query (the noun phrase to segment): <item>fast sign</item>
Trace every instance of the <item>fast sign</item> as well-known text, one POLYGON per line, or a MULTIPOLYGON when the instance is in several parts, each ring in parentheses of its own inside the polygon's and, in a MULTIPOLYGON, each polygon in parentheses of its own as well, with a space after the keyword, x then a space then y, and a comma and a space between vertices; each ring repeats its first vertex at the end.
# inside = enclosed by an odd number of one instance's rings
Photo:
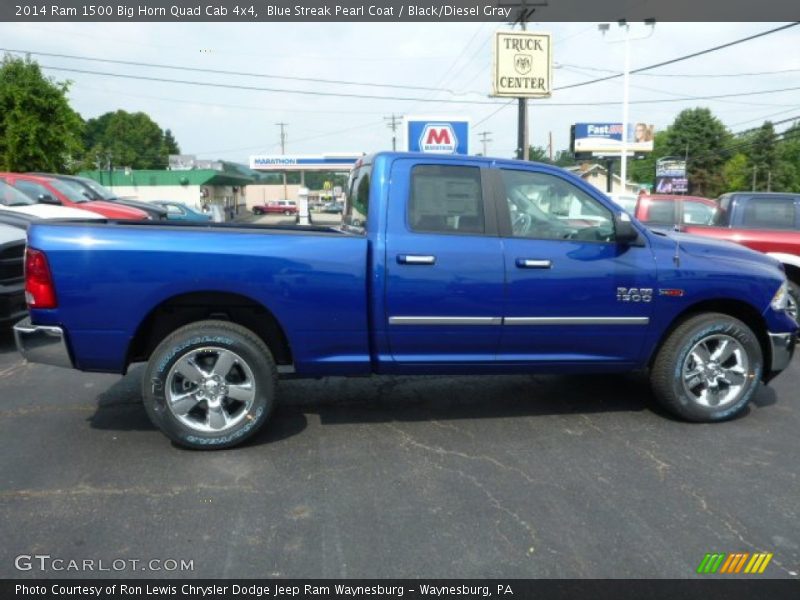
POLYGON ((439 154, 461 154, 465 155, 469 153, 469 121, 465 119, 455 118, 415 117, 407 116, 405 120, 404 134, 406 150, 412 152, 419 152, 439 154))
MULTIPOLYGON (((578 123, 573 126, 572 138, 573 152, 577 153, 612 154, 620 155, 622 146, 622 123, 578 123)), ((646 123, 628 123, 627 134, 627 151, 633 153, 651 152, 653 148, 654 126, 646 123)))

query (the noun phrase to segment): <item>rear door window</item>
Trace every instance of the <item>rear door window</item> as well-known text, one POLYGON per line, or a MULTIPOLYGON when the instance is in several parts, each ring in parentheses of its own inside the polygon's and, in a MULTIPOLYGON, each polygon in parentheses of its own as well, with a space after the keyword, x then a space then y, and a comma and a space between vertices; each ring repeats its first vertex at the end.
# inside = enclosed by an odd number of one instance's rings
POLYGON ((486 229, 484 212, 480 169, 476 167, 441 165, 418 165, 413 168, 411 176, 411 192, 409 200, 408 223, 410 230, 418 232, 445 233, 466 235, 483 234, 486 229))
POLYGON ((742 223, 744 227, 776 229, 795 229, 796 215, 795 203, 792 198, 782 198, 752 197, 745 202, 742 223))

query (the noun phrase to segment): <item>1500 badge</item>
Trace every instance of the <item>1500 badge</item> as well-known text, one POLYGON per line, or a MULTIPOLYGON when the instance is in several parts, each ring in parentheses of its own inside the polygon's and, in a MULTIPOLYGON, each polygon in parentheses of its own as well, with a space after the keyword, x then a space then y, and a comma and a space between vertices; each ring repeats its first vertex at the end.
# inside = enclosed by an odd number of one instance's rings
POLYGON ((618 287, 616 297, 617 301, 624 302, 652 302, 653 288, 632 288, 618 287))

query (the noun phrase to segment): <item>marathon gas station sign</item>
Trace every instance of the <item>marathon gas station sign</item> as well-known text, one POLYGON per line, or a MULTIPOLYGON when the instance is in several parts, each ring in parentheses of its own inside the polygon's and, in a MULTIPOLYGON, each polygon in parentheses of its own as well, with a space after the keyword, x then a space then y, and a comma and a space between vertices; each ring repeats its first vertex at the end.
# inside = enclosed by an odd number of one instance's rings
POLYGON ((349 171, 358 160, 364 156, 361 154, 325 154, 321 155, 256 155, 250 157, 250 168, 254 170, 263 171, 349 171))
POLYGON ((404 120, 404 128, 405 150, 411 152, 419 152, 437 154, 454 154, 465 155, 469 154, 469 120, 463 118, 406 116, 404 120))

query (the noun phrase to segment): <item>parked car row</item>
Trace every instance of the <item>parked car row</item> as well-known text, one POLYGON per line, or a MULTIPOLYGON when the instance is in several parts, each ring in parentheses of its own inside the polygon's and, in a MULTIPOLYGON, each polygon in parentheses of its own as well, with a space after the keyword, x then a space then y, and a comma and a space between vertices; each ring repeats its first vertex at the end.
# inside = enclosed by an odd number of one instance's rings
POLYGON ((148 202, 118 196, 92 179, 70 175, 39 173, 0 173, 0 223, 25 229, 36 219, 51 219, 92 220, 106 219, 119 220, 190 221, 197 222, 222 221, 222 217, 216 220, 213 211, 201 212, 182 203, 169 200, 159 200, 148 202))

